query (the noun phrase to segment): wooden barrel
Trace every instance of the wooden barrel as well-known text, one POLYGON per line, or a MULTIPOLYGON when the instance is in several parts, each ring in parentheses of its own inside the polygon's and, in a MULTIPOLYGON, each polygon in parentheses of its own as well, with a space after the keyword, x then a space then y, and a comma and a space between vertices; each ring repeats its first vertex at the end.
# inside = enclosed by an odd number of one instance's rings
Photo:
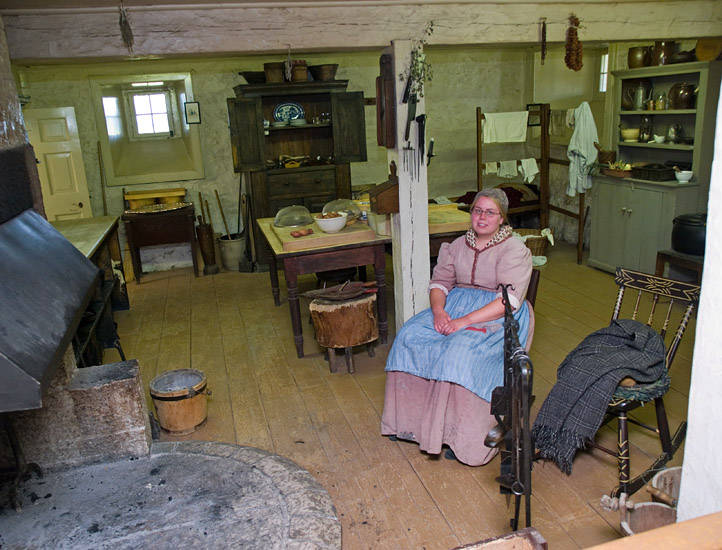
POLYGON ((310 311, 316 334, 317 341, 321 346, 329 348, 346 348, 368 343, 378 339, 378 326, 375 308, 376 294, 368 294, 361 297, 341 302, 319 299, 314 299, 310 305, 310 311))
POLYGON ((194 369, 178 369, 165 372, 153 379, 150 384, 150 393, 157 412, 160 425, 164 430, 176 434, 188 434, 196 430, 207 419, 207 380, 204 372, 194 369))

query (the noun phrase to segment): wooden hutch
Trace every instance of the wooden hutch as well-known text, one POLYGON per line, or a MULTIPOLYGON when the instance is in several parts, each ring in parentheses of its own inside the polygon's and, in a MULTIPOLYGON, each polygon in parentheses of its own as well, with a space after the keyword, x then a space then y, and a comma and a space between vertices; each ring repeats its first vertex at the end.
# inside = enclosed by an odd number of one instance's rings
POLYGON ((255 219, 275 216, 279 209, 293 204, 306 206, 311 212, 320 212, 324 204, 335 198, 351 198, 350 162, 367 161, 363 92, 346 92, 348 80, 332 80, 237 85, 234 89, 236 97, 227 99, 229 115, 234 171, 247 173, 248 192, 250 199, 250 222, 248 226, 253 233, 254 261, 266 265, 268 255, 261 235, 255 226, 255 219), (273 123, 279 108, 290 104, 302 108, 306 124, 264 127, 264 120, 273 123), (311 160, 295 168, 281 167, 279 160, 282 156, 307 157, 311 160))

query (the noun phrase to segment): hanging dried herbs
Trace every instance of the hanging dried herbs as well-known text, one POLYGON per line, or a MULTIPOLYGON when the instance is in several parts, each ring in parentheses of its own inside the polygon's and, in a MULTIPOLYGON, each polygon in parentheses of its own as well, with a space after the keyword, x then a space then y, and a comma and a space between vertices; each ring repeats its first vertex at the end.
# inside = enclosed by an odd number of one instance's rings
POLYGON ((578 29, 580 25, 580 21, 574 14, 570 14, 569 19, 569 26, 566 35, 566 44, 565 63, 567 67, 575 71, 579 71, 583 67, 582 57, 583 49, 578 37, 578 29))
POLYGON ((541 65, 544 65, 545 60, 547 51, 547 37, 546 18, 544 17, 540 19, 541 23, 541 35, 540 39, 541 45, 541 65))

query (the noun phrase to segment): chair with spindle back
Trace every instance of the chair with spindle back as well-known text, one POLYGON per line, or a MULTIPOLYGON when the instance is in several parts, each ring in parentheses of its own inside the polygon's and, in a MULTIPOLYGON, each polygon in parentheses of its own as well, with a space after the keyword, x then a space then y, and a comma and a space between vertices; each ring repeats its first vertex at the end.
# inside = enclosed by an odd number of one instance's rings
MULTIPOLYGON (((639 384, 628 378, 621 381, 609 403, 602 426, 617 418, 618 446, 616 453, 594 442, 593 446, 617 458, 619 474, 619 483, 610 494, 614 498, 624 493, 631 495, 637 491, 671 460, 686 435, 687 422, 682 420, 673 437, 670 433, 663 397, 670 384, 666 375, 649 384, 639 384), (635 424, 659 434, 662 451, 652 465, 634 478, 630 479, 630 463, 628 422, 635 424), (649 426, 628 416, 628 412, 652 400, 655 405, 657 428, 649 426)), ((699 297, 701 286, 617 267, 615 281, 619 287, 612 317, 613 322, 621 317, 626 291, 637 291, 631 318, 636 320, 641 314, 640 306, 649 307, 649 314, 646 324, 656 329, 665 341, 665 366, 668 373, 699 297), (676 317, 676 331, 668 336, 668 330, 676 317), (666 300, 670 303, 665 309, 656 307, 666 300), (659 326, 658 309, 662 310, 664 317, 659 326)))

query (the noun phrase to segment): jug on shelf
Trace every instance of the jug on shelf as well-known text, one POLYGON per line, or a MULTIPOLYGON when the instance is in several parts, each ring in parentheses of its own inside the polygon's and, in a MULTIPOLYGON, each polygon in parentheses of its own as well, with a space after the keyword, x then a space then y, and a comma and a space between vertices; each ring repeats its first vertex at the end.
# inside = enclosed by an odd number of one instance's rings
POLYGON ((640 83, 637 87, 627 89, 627 98, 632 106, 632 110, 636 110, 638 111, 645 110, 645 104, 651 97, 651 93, 644 84, 640 83))

